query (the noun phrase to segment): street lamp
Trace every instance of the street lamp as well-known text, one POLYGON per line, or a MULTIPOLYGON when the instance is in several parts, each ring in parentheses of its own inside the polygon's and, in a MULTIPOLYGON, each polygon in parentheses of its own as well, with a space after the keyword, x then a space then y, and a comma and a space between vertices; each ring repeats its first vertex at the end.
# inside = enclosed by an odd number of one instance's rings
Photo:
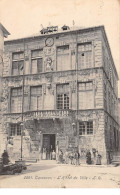
POLYGON ((24 52, 24 62, 22 67, 21 68, 22 72, 23 70, 22 79, 23 77, 22 81, 23 79, 22 88, 22 117, 21 115, 22 120, 20 124, 21 128, 21 160, 22 162, 23 154, 23 145, 22 147, 23 143, 23 118, 24 104, 24 73, 25 59, 25 42, 23 38, 24 52))
POLYGON ((73 134, 76 135, 76 131, 75 130, 76 125, 73 121, 72 126, 73 130, 73 134))
POLYGON ((21 162, 22 160, 22 156, 23 146, 22 148, 23 140, 23 122, 20 124, 21 128, 21 162))

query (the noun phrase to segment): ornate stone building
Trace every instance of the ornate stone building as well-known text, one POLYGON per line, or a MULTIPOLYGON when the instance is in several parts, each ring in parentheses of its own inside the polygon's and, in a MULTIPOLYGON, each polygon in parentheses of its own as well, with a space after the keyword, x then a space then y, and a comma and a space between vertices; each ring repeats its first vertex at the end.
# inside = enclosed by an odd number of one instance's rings
POLYGON ((3 75, 2 82, 3 80, 2 96, 4 100, 2 103, 3 118, 2 123, 2 130, 6 133, 7 145, 7 149, 12 159, 25 158, 31 158, 42 159, 43 148, 47 149, 47 159, 50 159, 50 152, 59 148, 64 152, 66 149, 71 150, 78 147, 81 155, 81 159, 85 159, 85 152, 89 149, 93 157, 97 150, 102 157, 102 164, 110 163, 112 156, 119 148, 119 141, 118 108, 117 85, 118 77, 109 46, 104 27, 101 26, 83 29, 71 29, 67 26, 63 26, 61 31, 58 31, 58 28, 53 26, 42 30, 39 35, 14 40, 6 41, 5 44, 4 58, 3 75))

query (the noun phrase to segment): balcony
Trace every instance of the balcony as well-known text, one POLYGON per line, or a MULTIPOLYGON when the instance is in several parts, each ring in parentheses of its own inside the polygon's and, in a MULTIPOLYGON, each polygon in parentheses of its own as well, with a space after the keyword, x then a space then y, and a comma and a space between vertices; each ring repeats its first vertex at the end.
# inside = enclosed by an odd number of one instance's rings
POLYGON ((24 121, 26 120, 39 119, 37 120, 42 119, 49 119, 60 118, 64 118, 72 116, 72 110, 39 110, 35 111, 31 111, 23 112, 23 114, 22 113, 9 113, 3 114, 9 116, 10 118, 15 117, 15 118, 22 117, 22 115, 23 115, 23 119, 24 121))
POLYGON ((41 119, 48 119, 53 118, 51 119, 56 118, 65 118, 71 116, 72 112, 71 110, 43 110, 41 111, 32 111, 24 112, 23 115, 26 119, 27 116, 27 118, 32 117, 38 119, 36 118, 41 119))

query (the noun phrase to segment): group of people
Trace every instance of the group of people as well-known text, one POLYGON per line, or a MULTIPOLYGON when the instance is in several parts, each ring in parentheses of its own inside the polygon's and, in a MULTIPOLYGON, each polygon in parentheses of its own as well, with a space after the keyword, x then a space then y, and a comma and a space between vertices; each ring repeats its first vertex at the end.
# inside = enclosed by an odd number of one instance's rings
MULTIPOLYGON (((72 150, 65 149, 67 150, 63 152, 62 150, 56 150, 56 153, 53 149, 50 153, 48 159, 47 157, 47 153, 46 148, 43 148, 43 152, 42 157, 43 160, 49 159, 52 160, 56 160, 58 164, 59 163, 66 164, 77 165, 75 166, 80 165, 81 162, 79 161, 82 161, 83 157, 83 155, 79 153, 78 149, 70 149, 72 150)), ((94 156, 94 158, 95 162, 93 162, 93 160, 90 150, 86 150, 85 155, 84 153, 84 158, 86 162, 86 164, 91 164, 95 163, 93 164, 100 165, 101 163, 101 156, 98 152, 97 150, 94 154, 93 152, 94 156)))
POLYGON ((71 164, 76 165, 80 165, 80 155, 78 151, 69 151, 67 150, 63 153, 61 149, 59 152, 59 155, 57 161, 59 163, 71 164))
MULTIPOLYGON (((74 149, 70 151, 66 150, 63 154, 62 150, 59 151, 59 154, 57 159, 56 159, 58 163, 62 163, 75 165, 78 166, 76 165, 80 165, 81 162, 80 162, 83 157, 81 156, 78 150, 74 150, 74 149)), ((86 164, 93 164, 93 160, 91 156, 92 156, 90 150, 87 150, 84 157, 86 161, 86 164)), ((95 161, 94 163, 97 165, 101 165, 101 156, 98 152, 97 150, 96 155, 94 159, 95 161)))
POLYGON ((52 160, 56 160, 56 154, 54 150, 49 153, 47 152, 46 148, 43 148, 42 159, 44 160, 48 159, 52 160), (48 154, 49 156, 50 157, 47 156, 48 154))

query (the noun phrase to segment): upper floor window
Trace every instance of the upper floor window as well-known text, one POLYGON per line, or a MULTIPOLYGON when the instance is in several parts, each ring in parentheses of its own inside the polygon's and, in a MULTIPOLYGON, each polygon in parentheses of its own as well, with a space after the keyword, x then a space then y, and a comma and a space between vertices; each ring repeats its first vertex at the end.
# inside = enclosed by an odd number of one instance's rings
POLYGON ((93 134, 93 121, 86 121, 82 122, 79 122, 79 135, 89 135, 93 134))
POLYGON ((69 46, 67 45, 63 46, 61 46, 57 47, 57 70, 60 71, 66 70, 70 70, 70 65, 69 50, 69 46))
POLYGON ((109 112, 111 115, 111 93, 112 92, 108 91, 108 102, 109 112))
POLYGON ((32 57, 31 61, 32 69, 32 73, 34 74, 38 73, 43 72, 43 49, 39 49, 31 51, 31 59, 32 57))
POLYGON ((14 135, 20 136, 21 134, 21 128, 20 124, 11 124, 10 127, 10 136, 16 136, 14 135))
POLYGON ((33 110, 41 110, 42 108, 42 86, 35 86, 31 87, 31 94, 30 109, 33 110))
POLYGON ((104 107, 106 111, 107 109, 107 88, 105 82, 104 84, 104 107))
POLYGON ((23 74, 24 64, 24 52, 16 52, 12 54, 12 75, 22 75, 23 74))
POLYGON ((78 93, 79 105, 79 109, 89 109, 94 107, 94 98, 93 87, 93 83, 91 82, 82 82, 84 83, 79 83, 78 86, 78 93))
POLYGON ((20 86, 19 88, 15 88, 11 89, 11 112, 17 113, 18 112, 22 112, 22 89, 20 86))
POLYGON ((57 88, 57 109, 69 109, 69 84, 64 84, 62 85, 58 85, 57 88))
POLYGON ((92 67, 92 44, 90 43, 86 43, 82 44, 79 44, 78 47, 78 69, 82 69, 92 67))

